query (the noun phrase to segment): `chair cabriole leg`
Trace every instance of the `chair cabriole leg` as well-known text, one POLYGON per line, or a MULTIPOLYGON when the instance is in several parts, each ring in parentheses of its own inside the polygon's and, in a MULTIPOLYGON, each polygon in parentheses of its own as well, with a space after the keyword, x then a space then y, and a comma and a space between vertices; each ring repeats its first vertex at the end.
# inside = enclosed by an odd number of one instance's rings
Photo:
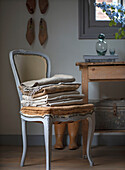
POLYGON ((52 120, 51 116, 45 116, 44 121, 44 136, 45 142, 46 156, 46 170, 51 170, 51 147, 52 143, 51 145, 52 139, 52 120))
POLYGON ((94 164, 91 157, 91 145, 94 133, 95 127, 95 112, 94 114, 93 112, 91 117, 88 117, 89 126, 88 129, 88 134, 87 147, 87 155, 90 165, 91 166, 95 165, 94 164))
POLYGON ((20 165, 21 167, 24 166, 25 159, 26 155, 27 145, 26 132, 26 121, 22 119, 21 118, 22 126, 22 133, 23 147, 23 151, 20 165))

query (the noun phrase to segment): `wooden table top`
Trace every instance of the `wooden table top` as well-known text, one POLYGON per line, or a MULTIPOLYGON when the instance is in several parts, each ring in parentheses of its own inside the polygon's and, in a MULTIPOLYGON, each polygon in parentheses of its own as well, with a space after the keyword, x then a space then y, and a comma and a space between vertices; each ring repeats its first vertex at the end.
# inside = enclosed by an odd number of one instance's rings
POLYGON ((76 62, 76 66, 104 66, 113 65, 111 66, 116 65, 125 65, 125 61, 121 61, 117 62, 99 62, 95 63, 89 62, 76 62))

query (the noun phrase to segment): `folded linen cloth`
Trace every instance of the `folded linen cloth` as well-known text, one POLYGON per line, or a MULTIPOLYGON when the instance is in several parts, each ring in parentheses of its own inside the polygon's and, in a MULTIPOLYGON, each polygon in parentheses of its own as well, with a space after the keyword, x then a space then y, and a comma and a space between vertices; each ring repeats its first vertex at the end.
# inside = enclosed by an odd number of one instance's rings
POLYGON ((65 106, 68 105, 66 106, 70 105, 74 105, 83 104, 83 102, 84 104, 83 99, 78 99, 80 100, 75 100, 61 101, 53 103, 49 103, 46 105, 51 106, 65 106))
POLYGON ((63 96, 74 95, 78 95, 81 93, 78 91, 68 91, 66 92, 60 92, 52 94, 47 94, 39 97, 33 98, 32 96, 22 95, 22 99, 27 101, 31 101, 45 99, 51 99, 59 96, 63 96))
POLYGON ((78 89, 80 85, 81 84, 72 84, 68 85, 66 84, 62 84, 60 85, 55 85, 47 87, 45 87, 41 89, 38 90, 40 91, 31 90, 33 91, 24 91, 23 88, 19 87, 22 93, 22 94, 32 96, 33 98, 45 95, 46 94, 51 94, 59 92, 73 91, 78 89))
POLYGON ((21 83, 21 85, 28 87, 34 87, 40 85, 55 84, 59 83, 60 82, 71 82, 75 81, 75 78, 73 76, 69 75, 59 74, 54 75, 53 77, 49 78, 44 78, 42 79, 29 81, 21 83))
POLYGON ((52 86, 57 85, 79 85, 80 87, 81 83, 79 82, 60 82, 56 84, 51 84, 43 85, 32 87, 27 87, 22 85, 20 86, 19 87, 20 90, 27 93, 31 93, 34 94, 38 92, 43 88, 52 86))
POLYGON ((29 103, 31 105, 35 103, 38 103, 47 102, 45 103, 50 102, 54 102, 58 100, 63 100, 72 99, 76 99, 74 100, 79 99, 83 99, 84 95, 83 94, 79 95, 81 94, 72 94, 68 95, 63 95, 51 98, 46 98, 40 99, 39 97, 32 100, 23 100, 21 101, 22 105, 24 103, 29 103))
POLYGON ((83 99, 84 95, 79 93, 77 90, 81 84, 82 83, 76 82, 75 83, 75 79, 73 76, 67 75, 62 75, 58 74, 60 75, 56 75, 50 78, 45 78, 43 79, 30 81, 22 83, 20 87, 19 88, 21 91, 23 95, 22 96, 23 98, 21 102, 23 107, 25 106, 40 107, 57 106, 72 105, 79 104, 83 104, 83 99))
POLYGON ((33 102, 28 102, 22 103, 22 106, 25 107, 31 106, 34 107, 41 107, 56 106, 70 105, 79 104, 83 104, 83 102, 84 104, 83 99, 72 99, 68 98, 70 99, 65 99, 53 101, 45 102, 35 102, 37 103, 33 102))

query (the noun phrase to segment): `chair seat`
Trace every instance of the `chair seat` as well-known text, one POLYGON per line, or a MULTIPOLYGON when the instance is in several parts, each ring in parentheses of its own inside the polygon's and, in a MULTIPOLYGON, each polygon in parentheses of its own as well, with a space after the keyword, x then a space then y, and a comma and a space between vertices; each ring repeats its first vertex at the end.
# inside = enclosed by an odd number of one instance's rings
POLYGON ((44 117, 45 115, 58 116, 64 116, 75 115, 73 114, 78 115, 76 114, 80 115, 84 115, 88 113, 93 113, 94 109, 94 105, 92 104, 84 104, 82 105, 76 105, 66 106, 50 107, 22 107, 21 110, 21 114, 25 115, 24 116, 32 117, 41 116, 39 117, 44 117))

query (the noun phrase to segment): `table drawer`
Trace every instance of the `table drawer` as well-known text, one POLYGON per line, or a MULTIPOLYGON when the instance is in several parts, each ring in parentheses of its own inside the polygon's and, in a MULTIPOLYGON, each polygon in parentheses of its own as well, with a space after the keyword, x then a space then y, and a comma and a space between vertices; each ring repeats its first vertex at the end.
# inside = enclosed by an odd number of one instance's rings
POLYGON ((118 80, 122 80, 125 79, 125 66, 92 66, 88 67, 88 76, 89 80, 116 80, 114 79, 118 80))

